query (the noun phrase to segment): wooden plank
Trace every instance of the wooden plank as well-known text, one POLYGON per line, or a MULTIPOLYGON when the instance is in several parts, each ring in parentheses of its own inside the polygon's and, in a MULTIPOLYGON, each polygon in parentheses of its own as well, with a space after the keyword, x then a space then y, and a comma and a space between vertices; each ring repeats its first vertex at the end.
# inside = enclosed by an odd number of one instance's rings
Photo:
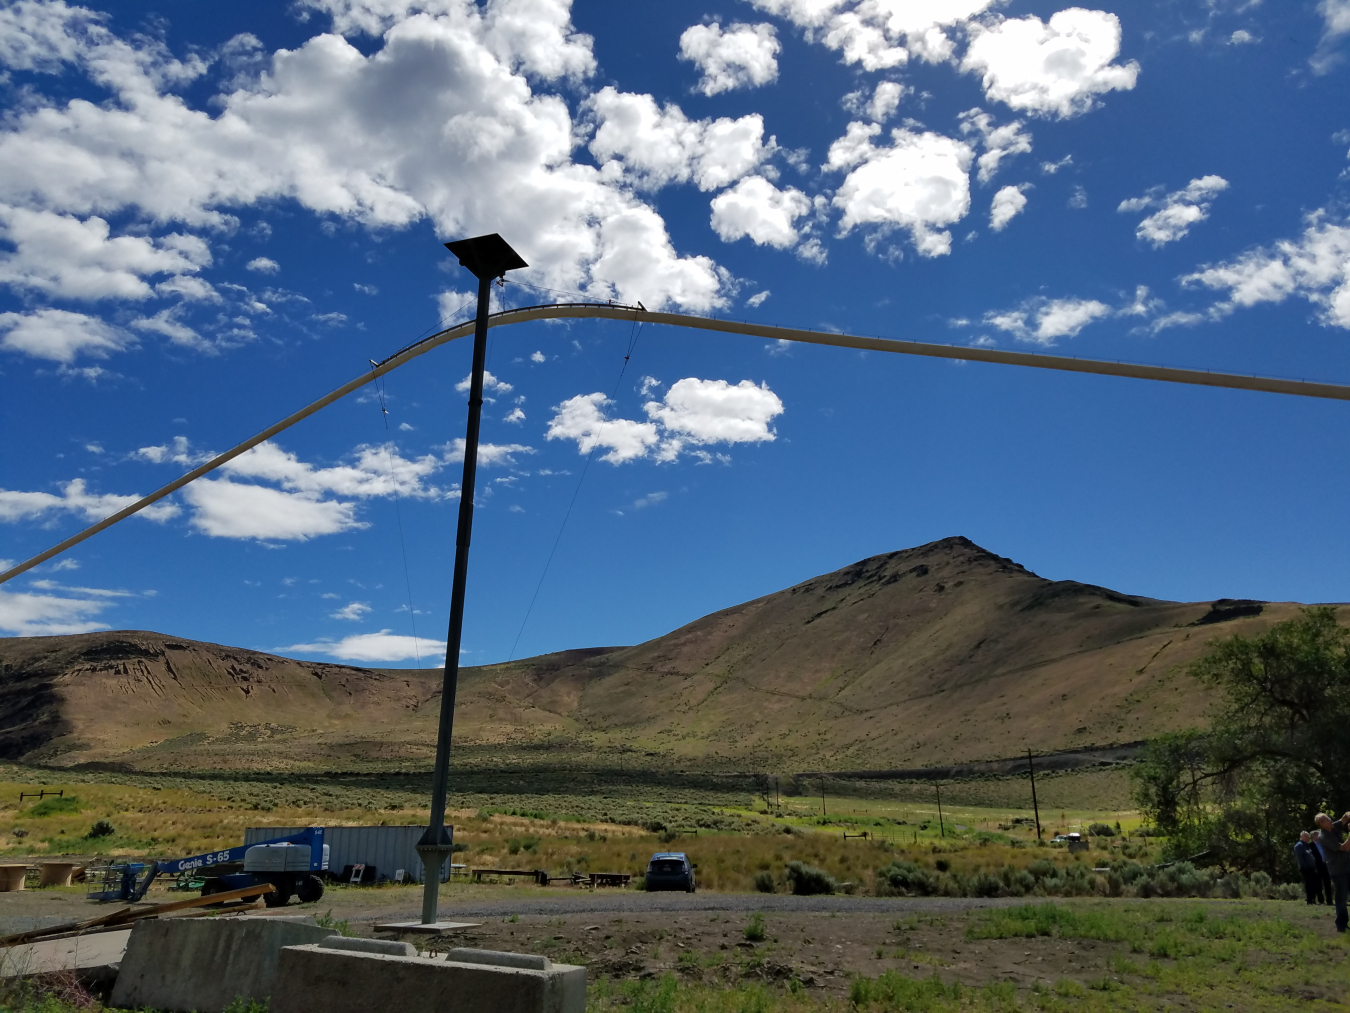
MULTIPOLYGON (((223 904, 219 909, 195 910, 176 916, 180 918, 188 918, 204 916, 215 916, 254 909, 257 905, 258 898, 250 898, 243 901, 223 904)), ((41 937, 45 941, 124 930, 127 924, 104 924, 81 930, 74 930, 41 937)), ((60 927, 54 925, 53 929, 60 927)))
POLYGON ((258 897, 276 890, 270 882, 238 890, 211 894, 187 900, 149 906, 139 909, 130 907, 99 917, 79 922, 61 924, 0 937, 0 947, 6 947, 54 935, 78 932, 102 926, 117 926, 148 917, 153 917, 170 912, 258 897))

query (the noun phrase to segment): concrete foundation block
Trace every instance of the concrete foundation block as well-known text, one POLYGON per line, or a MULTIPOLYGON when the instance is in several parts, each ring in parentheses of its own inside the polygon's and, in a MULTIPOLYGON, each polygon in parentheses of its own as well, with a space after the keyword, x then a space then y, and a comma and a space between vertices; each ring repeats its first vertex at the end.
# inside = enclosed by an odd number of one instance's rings
POLYGON ((404 1013, 585 1013, 586 975, 585 967, 549 964, 546 969, 505 966, 501 964, 335 950, 315 944, 286 947, 282 950, 270 1013, 363 1013, 394 1007, 404 1013))
POLYGON ((446 955, 446 959, 450 961, 475 964, 522 968, 538 970, 549 970, 554 966, 547 956, 467 948, 453 948, 446 955))
POLYGON ((118 1008, 148 1008, 178 1013, 220 1013, 237 997, 266 1002, 274 993, 280 953, 289 945, 318 943, 332 934, 330 930, 317 927, 312 918, 246 917, 223 918, 153 919, 137 922, 132 931, 111 996, 111 1005, 118 1008))
POLYGON ((318 945, 325 949, 329 949, 402 956, 417 956, 416 948, 410 943, 398 941, 335 935, 327 938, 318 945))

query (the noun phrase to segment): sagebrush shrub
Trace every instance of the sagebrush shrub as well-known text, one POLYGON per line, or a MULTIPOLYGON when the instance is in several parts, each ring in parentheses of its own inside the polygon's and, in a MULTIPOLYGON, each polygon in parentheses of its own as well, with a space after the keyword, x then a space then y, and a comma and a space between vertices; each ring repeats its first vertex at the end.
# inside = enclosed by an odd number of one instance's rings
POLYGON ((934 878, 930 873, 913 862, 897 860, 877 871, 877 892, 879 896, 898 896, 913 895, 926 896, 934 892, 935 885, 934 878))
POLYGON ((786 871, 791 892, 796 895, 834 894, 838 885, 834 877, 825 871, 806 864, 798 860, 794 860, 788 863, 786 871))

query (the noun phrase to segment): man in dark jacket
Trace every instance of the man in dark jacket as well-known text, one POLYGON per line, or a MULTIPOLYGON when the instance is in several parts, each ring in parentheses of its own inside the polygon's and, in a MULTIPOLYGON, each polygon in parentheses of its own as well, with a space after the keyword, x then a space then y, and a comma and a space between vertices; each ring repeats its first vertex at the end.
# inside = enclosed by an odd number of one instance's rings
POLYGON ((1320 831, 1312 831, 1312 841, 1309 850, 1316 862, 1317 874, 1321 888, 1322 903, 1328 906, 1333 905, 1333 891, 1329 872, 1317 842, 1320 837, 1320 831))
POLYGON ((1346 840, 1346 830, 1350 820, 1333 821, 1326 813, 1318 813, 1314 819, 1320 831, 1318 846, 1326 863, 1333 887, 1336 912, 1336 931, 1344 933, 1350 923, 1350 913, 1347 909, 1347 901, 1350 896, 1350 840, 1346 840))
POLYGON ((1292 849, 1305 887, 1306 904, 1310 905, 1323 903, 1323 889, 1317 860, 1314 856, 1318 850, 1312 842, 1309 832, 1303 831, 1292 849))

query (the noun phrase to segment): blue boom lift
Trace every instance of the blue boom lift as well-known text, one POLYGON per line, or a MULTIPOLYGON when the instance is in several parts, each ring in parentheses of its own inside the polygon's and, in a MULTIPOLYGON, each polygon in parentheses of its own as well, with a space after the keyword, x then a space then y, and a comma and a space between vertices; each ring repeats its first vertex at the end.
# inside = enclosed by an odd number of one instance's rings
POLYGON ((201 890, 203 896, 271 882, 276 890, 263 896, 268 907, 285 906, 294 894, 304 903, 320 900, 324 889, 320 874, 328 869, 329 846, 323 843, 323 827, 311 827, 291 836, 175 860, 111 866, 89 896, 93 900, 133 902, 141 900, 158 875, 200 875, 204 881, 201 890))

